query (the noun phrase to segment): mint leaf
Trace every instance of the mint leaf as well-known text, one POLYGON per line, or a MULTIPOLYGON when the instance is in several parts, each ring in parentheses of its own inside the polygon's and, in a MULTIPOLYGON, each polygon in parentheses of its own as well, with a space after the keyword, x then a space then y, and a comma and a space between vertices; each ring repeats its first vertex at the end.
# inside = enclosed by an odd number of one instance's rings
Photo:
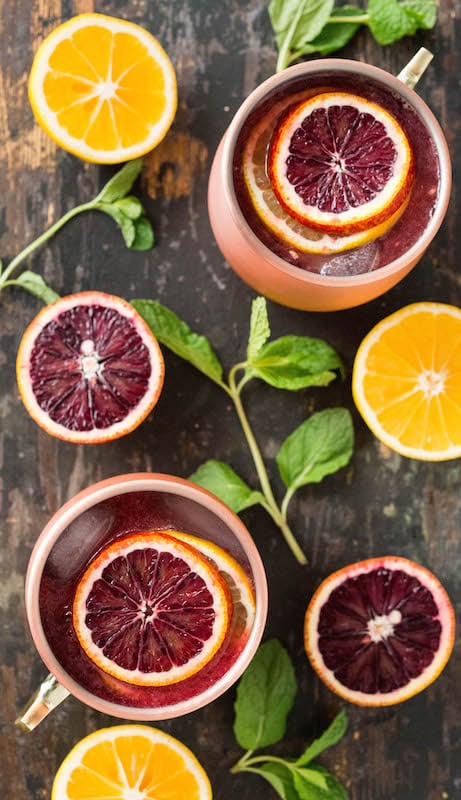
POLYGON ((418 21, 419 28, 426 29, 430 29, 435 26, 437 19, 437 3, 433 0, 406 0, 405 5, 408 9, 414 12, 418 21))
POLYGON ((345 711, 341 710, 337 715, 329 726, 320 737, 314 740, 296 762, 296 766, 302 766, 307 764, 325 750, 338 742, 344 735, 347 729, 347 717, 345 711))
POLYGON ((127 247, 130 248, 134 242, 136 233, 135 229, 134 222, 119 209, 116 205, 103 202, 99 202, 93 206, 94 208, 103 212, 110 216, 116 222, 120 229, 127 247))
POLYGON ((119 209, 128 217, 132 220, 136 220, 142 215, 143 211, 143 207, 140 201, 136 197, 130 196, 126 196, 115 201, 113 204, 115 206, 119 209))
POLYGON ((378 43, 382 45, 390 44, 407 35, 412 35, 420 28, 426 29, 434 27, 436 20, 436 5, 434 0, 405 0, 401 3, 396 0, 370 0, 368 5, 369 25, 371 32, 378 43))
POLYGON ((315 785, 306 780, 298 783, 298 793, 300 800, 349 800, 349 795, 345 788, 338 779, 323 767, 317 764, 311 764, 309 771, 310 775, 315 772, 322 780, 326 782, 326 789, 321 789, 319 785, 315 785))
POLYGON ((189 480, 201 486, 214 494, 233 510, 237 514, 251 506, 265 500, 260 492, 254 491, 237 475, 231 467, 224 463, 216 460, 209 460, 199 467, 193 474, 189 476, 189 480))
POLYGON ((147 217, 142 216, 135 220, 134 219, 135 237, 131 247, 132 250, 143 251, 149 250, 153 246, 154 240, 154 233, 151 225, 147 217))
POLYGON ((292 772, 288 767, 281 763, 265 763, 257 768, 252 768, 251 772, 255 772, 269 782, 274 789, 283 800, 299 800, 299 796, 294 786, 294 777, 292 772))
POLYGON ((44 301, 44 303, 48 304, 52 303, 60 297, 55 291, 46 284, 42 276, 31 271, 24 271, 16 279, 9 281, 10 284, 19 286, 25 289, 35 296, 44 301))
POLYGON ((301 800, 316 800, 319 796, 319 789, 322 793, 328 790, 328 784, 325 776, 313 769, 297 769, 294 773, 294 785, 301 800))
POLYGON ((335 351, 323 340, 307 337, 288 335, 272 341, 260 348, 256 356, 247 369, 250 374, 263 380, 274 387, 290 390, 296 390, 310 386, 323 386, 329 384, 336 376, 335 370, 343 371, 342 363, 335 351))
POLYGON ((108 181, 100 192, 95 198, 95 202, 111 203, 125 196, 131 188, 133 184, 140 172, 142 167, 142 159, 140 158, 128 162, 108 181))
POLYGON ((294 54, 294 59, 314 52, 318 52, 323 55, 328 55, 331 53, 343 48, 352 38, 355 34, 360 26, 361 22, 353 22, 353 16, 359 17, 363 15, 363 10, 354 6, 346 5, 338 8, 334 8, 329 19, 333 21, 336 16, 351 18, 351 22, 328 22, 317 37, 311 40, 307 47, 302 47, 294 54))
POLYGON ((223 369, 218 359, 206 338, 191 331, 187 324, 169 309, 154 300, 135 299, 131 301, 132 305, 144 319, 158 340, 179 356, 188 362, 215 382, 221 384, 223 369))
POLYGON ((237 740, 242 747, 251 750, 276 743, 283 737, 286 727, 286 718, 292 707, 297 688, 293 666, 287 652, 277 640, 271 640, 261 646, 240 680, 237 689, 237 698, 234 707, 235 711, 234 732, 237 740))
POLYGON ((253 300, 251 313, 249 341, 247 351, 247 357, 250 361, 254 359, 270 335, 270 328, 267 313, 267 305, 264 297, 258 297, 253 300))
POLYGON ((310 41, 319 34, 326 23, 334 6, 334 0, 271 0, 269 7, 269 14, 279 50, 297 50, 305 43, 310 41))
POLYGON ((319 482, 327 475, 332 474, 349 462, 353 449, 353 431, 351 415, 346 408, 332 408, 315 413, 297 428, 283 443, 276 459, 282 479, 289 490, 294 491, 305 484, 319 482))

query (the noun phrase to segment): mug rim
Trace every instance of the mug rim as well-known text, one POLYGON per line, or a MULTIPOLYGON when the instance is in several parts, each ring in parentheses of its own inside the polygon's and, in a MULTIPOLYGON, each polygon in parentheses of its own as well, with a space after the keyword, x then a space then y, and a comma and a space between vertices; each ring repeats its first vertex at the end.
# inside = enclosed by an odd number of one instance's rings
POLYGON ((353 288, 375 283, 404 270, 409 262, 417 263, 435 236, 445 217, 450 198, 452 179, 451 157, 443 130, 427 103, 413 90, 397 77, 379 67, 353 59, 327 58, 313 60, 290 66, 268 78, 256 87, 238 108, 224 135, 222 157, 223 195, 234 223, 256 254, 281 272, 308 286, 314 284, 322 288, 353 288), (349 74, 354 73, 368 76, 392 89, 412 106, 426 127, 434 144, 439 160, 439 191, 433 213, 420 237, 401 255, 388 264, 371 271, 355 275, 324 275, 300 268, 284 260, 263 243, 248 224, 237 200, 233 178, 233 158, 235 146, 242 127, 254 107, 272 91, 287 81, 313 73, 331 72, 333 70, 349 74))
POLYGON ((185 479, 163 473, 149 473, 145 472, 119 475, 94 483, 71 498, 57 510, 42 530, 30 555, 25 582, 25 607, 31 635, 39 655, 49 670, 68 692, 85 704, 103 713, 120 718, 142 721, 164 720, 185 715, 212 702, 235 683, 251 660, 261 640, 267 619, 268 597, 267 581, 262 559, 250 533, 238 516, 226 505, 213 494, 185 479), (245 646, 229 669, 212 685, 199 694, 188 699, 165 707, 138 707, 120 704, 97 697, 68 674, 54 654, 44 632, 39 609, 39 590, 44 566, 52 547, 73 520, 94 505, 115 495, 124 494, 133 491, 157 491, 181 496, 194 501, 206 508, 222 520, 232 532, 241 545, 248 559, 254 579, 256 613, 252 628, 245 646))

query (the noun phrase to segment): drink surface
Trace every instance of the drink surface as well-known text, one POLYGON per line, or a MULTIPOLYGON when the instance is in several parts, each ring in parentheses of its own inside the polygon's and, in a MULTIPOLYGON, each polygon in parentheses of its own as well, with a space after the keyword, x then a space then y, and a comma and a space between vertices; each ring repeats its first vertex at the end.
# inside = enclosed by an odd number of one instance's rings
POLYGON ((51 551, 43 572, 39 594, 40 614, 45 635, 52 651, 64 670, 84 688, 106 701, 137 708, 166 708, 195 697, 211 687, 224 676, 235 661, 247 642, 250 630, 232 626, 219 650, 199 672, 177 683, 166 686, 145 686, 133 685, 109 675, 92 662, 81 648, 72 623, 72 607, 78 583, 89 562, 109 543, 131 532, 153 530, 178 530, 212 541, 227 551, 242 567, 252 583, 251 570, 241 545, 225 524, 199 504, 185 498, 148 491, 123 494, 101 502, 76 518, 62 534, 51 551))
POLYGON ((256 106, 245 121, 236 143, 233 162, 233 176, 236 198, 245 219, 258 238, 274 253, 287 262, 302 269, 322 274, 344 276, 364 273, 383 267, 405 253, 420 237, 432 216, 438 195, 440 167, 435 145, 426 126, 414 108, 390 90, 373 80, 356 75, 323 72, 318 75, 295 79, 285 86, 274 91, 256 106), (415 178, 407 205, 391 228, 374 240, 338 253, 319 254, 305 251, 277 234, 277 224, 271 224, 270 216, 280 218, 298 233, 300 228, 283 210, 272 192, 267 171, 267 158, 272 135, 280 119, 293 104, 325 92, 349 92, 381 106, 395 118, 405 132, 413 152, 415 163, 415 178), (267 215, 256 210, 252 193, 248 188, 248 174, 252 174, 258 195, 269 207, 267 215))

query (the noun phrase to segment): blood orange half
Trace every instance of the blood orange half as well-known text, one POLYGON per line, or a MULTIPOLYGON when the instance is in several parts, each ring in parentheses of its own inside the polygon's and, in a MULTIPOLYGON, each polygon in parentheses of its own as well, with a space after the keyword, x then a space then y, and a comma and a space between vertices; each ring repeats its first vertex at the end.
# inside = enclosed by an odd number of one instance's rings
POLYGON ((397 212, 407 198, 412 184, 414 169, 413 154, 408 140, 398 121, 382 107, 361 97, 345 92, 326 92, 298 104, 288 112, 277 127, 270 149, 268 167, 272 187, 279 201, 289 214, 303 224, 334 235, 346 236, 378 226, 397 212))
POLYGON ((21 341, 17 358, 17 381, 24 405, 35 421, 49 433, 63 440, 80 443, 99 443, 120 437, 136 428, 152 410, 160 395, 164 376, 164 362, 157 340, 134 308, 123 299, 100 292, 84 292, 62 298, 42 310, 28 327, 21 341))
POLYGON ((176 683, 195 674, 205 666, 220 648, 228 632, 231 613, 231 598, 226 582, 212 564, 194 548, 163 531, 149 531, 129 534, 105 547, 91 562, 78 583, 73 602, 73 626, 81 647, 92 661, 106 673, 133 685, 160 686, 176 683))
POLYGON ((434 575, 422 566, 401 557, 372 558, 346 567, 327 577, 312 597, 306 612, 304 630, 305 649, 312 665, 327 686, 346 700, 360 705, 377 706, 391 705, 407 699, 426 688, 440 673, 447 662, 453 648, 455 627, 454 611, 446 592, 434 575))

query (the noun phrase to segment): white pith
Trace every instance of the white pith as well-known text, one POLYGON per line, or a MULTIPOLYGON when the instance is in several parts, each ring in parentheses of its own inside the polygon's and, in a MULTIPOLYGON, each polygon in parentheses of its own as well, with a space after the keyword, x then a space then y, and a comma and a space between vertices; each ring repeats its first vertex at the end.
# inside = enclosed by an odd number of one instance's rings
MULTIPOLYGON (((454 443, 445 449, 428 451, 421 448, 406 446, 383 428, 379 418, 379 409, 375 409, 370 406, 363 388, 363 377, 367 372, 367 367, 370 351, 380 339, 383 333, 401 324, 406 317, 410 317, 417 311, 426 312, 432 315, 447 315, 459 322, 459 339, 461 348, 461 309, 447 304, 424 302, 407 306, 392 314, 376 325, 363 340, 359 347, 354 362, 352 382, 353 394, 357 405, 367 424, 374 434, 389 447, 404 456, 424 460, 437 461, 457 458, 461 457, 461 444, 454 443)), ((408 394, 437 402, 437 397, 443 393, 447 381, 451 376, 446 368, 437 369, 421 367, 420 371, 414 375, 414 379, 408 382, 408 394)), ((461 415, 461 397, 459 397, 459 406, 461 415)))

